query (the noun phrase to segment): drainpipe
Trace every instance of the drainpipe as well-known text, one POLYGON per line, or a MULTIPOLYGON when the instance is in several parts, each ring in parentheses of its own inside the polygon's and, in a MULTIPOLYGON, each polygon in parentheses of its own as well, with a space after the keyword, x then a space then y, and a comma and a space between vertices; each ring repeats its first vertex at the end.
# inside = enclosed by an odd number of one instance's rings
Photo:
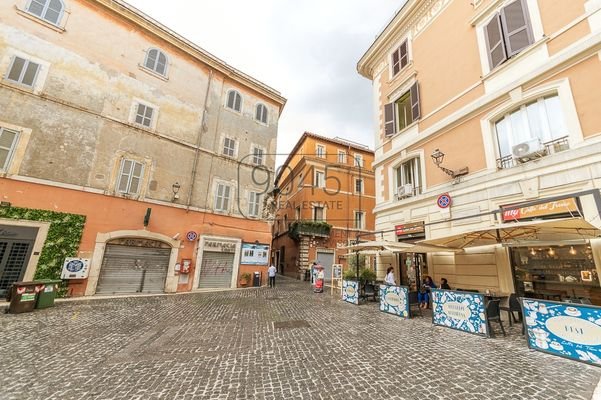
POLYGON ((205 128, 205 124, 207 116, 207 103, 211 85, 213 76, 213 71, 212 68, 209 72, 209 78, 205 95, 204 101, 204 105, 201 120, 201 126, 199 132, 195 149, 195 154, 193 166, 191 174, 191 179, 190 188, 186 204, 186 211, 189 212, 191 204, 197 171, 198 161, 200 153, 200 148, 202 135, 205 128))

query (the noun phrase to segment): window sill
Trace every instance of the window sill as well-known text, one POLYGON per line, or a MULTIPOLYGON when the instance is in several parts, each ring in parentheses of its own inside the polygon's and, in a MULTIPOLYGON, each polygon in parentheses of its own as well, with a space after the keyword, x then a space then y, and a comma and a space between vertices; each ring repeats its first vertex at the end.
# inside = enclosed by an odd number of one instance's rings
POLYGON ((5 79, 3 79, 2 82, 5 85, 25 92, 33 94, 40 94, 40 91, 36 91, 34 87, 19 83, 11 80, 5 79))
MULTIPOLYGON (((407 73, 413 65, 413 60, 412 60, 396 74, 391 77, 387 82, 389 85, 393 83, 398 80, 399 80, 399 78, 407 73)), ((414 73, 415 75, 415 70, 414 73)))
POLYGON ((417 119, 419 120, 414 121, 410 124, 404 128, 400 131, 392 135, 385 135, 384 137, 384 141, 391 140, 398 136, 399 135, 406 133, 412 128, 416 126, 420 121, 422 119, 417 119))
POLYGON ((243 116, 242 111, 238 111, 227 106, 224 106, 224 108, 225 110, 234 114, 236 114, 240 116, 243 116))
POLYGON ((67 31, 62 27, 57 25, 55 25, 37 16, 19 8, 15 5, 16 12, 20 15, 30 20, 46 27, 55 31, 59 33, 63 33, 67 31))
POLYGON ((141 64, 138 64, 138 68, 142 71, 152 76, 167 82, 169 81, 169 78, 168 77, 148 68, 141 64))
MULTIPOLYGON (((540 47, 545 43, 549 41, 549 39, 547 36, 543 36, 543 37, 519 53, 493 69, 481 77, 481 80, 484 82, 500 74, 518 61, 525 57, 536 49, 540 47)), ((487 59, 486 62, 490 62, 487 59)))

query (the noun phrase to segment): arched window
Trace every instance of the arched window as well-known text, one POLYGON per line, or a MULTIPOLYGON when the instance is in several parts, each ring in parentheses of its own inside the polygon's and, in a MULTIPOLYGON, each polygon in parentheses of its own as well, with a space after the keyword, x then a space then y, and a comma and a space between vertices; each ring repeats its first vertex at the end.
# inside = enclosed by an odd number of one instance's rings
POLYGON ((144 64, 145 67, 156 72, 161 75, 165 76, 167 71, 167 65, 168 59, 166 55, 161 51, 155 48, 147 50, 146 58, 144 64))
POLYGON ((43 19, 57 26, 61 20, 64 10, 65 6, 62 0, 30 0, 27 6, 26 10, 30 13, 43 19))
POLYGON ((257 104, 256 109, 255 119, 260 122, 267 124, 268 116, 268 111, 266 106, 262 104, 257 104))
POLYGON ((228 93, 226 107, 236 111, 239 112, 241 111, 242 103, 242 99, 241 94, 234 90, 230 90, 228 93))

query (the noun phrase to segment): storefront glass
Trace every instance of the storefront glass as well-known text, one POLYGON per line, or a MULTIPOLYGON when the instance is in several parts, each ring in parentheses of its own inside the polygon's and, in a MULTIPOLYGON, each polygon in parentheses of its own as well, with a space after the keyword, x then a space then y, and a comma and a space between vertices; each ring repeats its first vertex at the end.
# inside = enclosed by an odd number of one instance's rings
POLYGON ((589 244, 574 245, 535 247, 520 247, 511 249, 511 257, 517 295, 526 297, 560 301, 567 300, 597 305, 601 305, 601 289, 599 281, 599 272, 594 263, 590 245, 589 244))

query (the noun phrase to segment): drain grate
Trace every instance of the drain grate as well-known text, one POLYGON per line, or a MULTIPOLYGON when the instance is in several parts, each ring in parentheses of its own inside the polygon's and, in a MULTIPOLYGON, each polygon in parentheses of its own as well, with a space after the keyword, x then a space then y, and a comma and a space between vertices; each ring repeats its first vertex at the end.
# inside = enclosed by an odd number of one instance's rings
POLYGON ((282 321, 274 322, 274 328, 277 329, 288 329, 305 328, 310 327, 310 325, 307 321, 303 320, 292 320, 290 321, 282 321))

